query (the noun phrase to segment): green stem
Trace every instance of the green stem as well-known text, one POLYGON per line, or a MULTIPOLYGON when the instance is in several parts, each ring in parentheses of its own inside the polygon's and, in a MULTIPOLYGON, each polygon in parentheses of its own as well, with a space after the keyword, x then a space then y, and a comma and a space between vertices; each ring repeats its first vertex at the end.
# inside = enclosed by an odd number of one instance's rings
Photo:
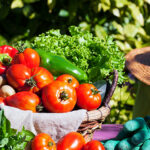
POLYGON ((51 142, 48 142, 48 146, 51 147, 54 145, 53 142, 49 141, 51 142))
POLYGON ((41 104, 36 106, 36 111, 38 112, 42 112, 44 108, 41 104))
POLYGON ((99 93, 101 91, 99 91, 95 88, 91 88, 92 94, 93 95, 95 95, 99 93))
POLYGON ((70 78, 69 80, 68 78, 68 83, 72 83, 72 78, 70 78))
POLYGON ((11 64, 12 59, 9 55, 4 53, 5 54, 0 54, 0 61, 3 65, 8 66, 11 64))
POLYGON ((26 79, 25 83, 31 87, 32 88, 36 86, 36 82, 33 78, 32 76, 30 79, 26 79))
POLYGON ((67 100, 69 98, 67 93, 64 91, 60 93, 60 99, 63 100, 67 100))

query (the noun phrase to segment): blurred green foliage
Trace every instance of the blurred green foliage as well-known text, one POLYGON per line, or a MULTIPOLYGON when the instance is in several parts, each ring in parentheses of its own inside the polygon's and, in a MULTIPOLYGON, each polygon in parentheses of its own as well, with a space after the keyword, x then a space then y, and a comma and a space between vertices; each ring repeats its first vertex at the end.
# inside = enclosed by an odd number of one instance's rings
POLYGON ((108 35, 111 35, 115 38, 118 45, 126 54, 130 49, 138 47, 142 47, 150 44, 150 0, 87 0, 79 0, 81 1, 73 0, 68 1, 64 0, 4 0, 0 0, 0 38, 3 38, 2 43, 9 42, 11 43, 21 39, 30 39, 35 36, 52 28, 57 29, 61 29, 62 33, 67 33, 67 28, 71 25, 78 25, 84 29, 89 30, 94 33, 97 37, 103 38, 108 35))
MULTIPOLYGON (((53 28, 54 29, 60 29, 62 33, 68 33, 67 28, 72 25, 80 26, 84 30, 88 30, 93 33, 99 38, 103 38, 109 35, 113 36, 121 50, 125 53, 129 51, 134 48, 138 48, 150 45, 150 0, 79 0, 38 0, 0 0, 0 45, 7 44, 11 44, 19 40, 28 40, 32 41, 33 37, 34 37, 53 28)), ((123 123, 133 115, 131 111, 134 104, 134 99, 131 95, 130 90, 127 90, 127 87, 121 88, 118 87, 113 97, 111 115, 110 115, 112 123, 123 123), (130 107, 128 103, 125 102, 131 102, 130 107)))

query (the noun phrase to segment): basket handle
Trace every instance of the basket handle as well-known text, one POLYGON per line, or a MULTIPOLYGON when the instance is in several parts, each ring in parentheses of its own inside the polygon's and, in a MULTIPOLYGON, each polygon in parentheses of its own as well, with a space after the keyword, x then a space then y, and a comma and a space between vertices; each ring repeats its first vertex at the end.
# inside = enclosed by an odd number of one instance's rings
POLYGON ((113 81, 111 86, 106 96, 103 101, 103 106, 109 107, 109 105, 108 105, 113 94, 117 85, 118 77, 118 72, 119 71, 115 70, 111 73, 109 74, 115 76, 113 77, 113 81))

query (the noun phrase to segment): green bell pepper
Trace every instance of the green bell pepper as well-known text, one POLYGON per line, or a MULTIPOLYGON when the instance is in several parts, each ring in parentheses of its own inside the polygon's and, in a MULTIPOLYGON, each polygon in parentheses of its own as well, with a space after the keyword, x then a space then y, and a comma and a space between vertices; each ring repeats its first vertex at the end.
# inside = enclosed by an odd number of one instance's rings
POLYGON ((58 76, 62 74, 69 74, 73 76, 80 82, 86 82, 88 81, 88 77, 86 73, 84 71, 77 67, 68 60, 60 56, 54 55, 52 54, 39 49, 35 49, 38 53, 40 55, 41 59, 40 65, 50 71, 54 76, 58 76))

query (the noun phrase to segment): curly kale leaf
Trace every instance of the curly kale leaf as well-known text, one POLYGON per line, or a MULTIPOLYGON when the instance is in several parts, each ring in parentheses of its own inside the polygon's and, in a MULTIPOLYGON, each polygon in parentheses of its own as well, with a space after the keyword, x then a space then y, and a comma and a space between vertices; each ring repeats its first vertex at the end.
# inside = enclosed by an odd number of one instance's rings
POLYGON ((90 81, 94 82, 98 80, 105 79, 114 69, 118 70, 119 74, 119 79, 118 83, 121 84, 124 82, 125 78, 123 70, 124 70, 125 62, 124 54, 118 48, 116 44, 113 40, 112 37, 108 37, 104 40, 100 40, 98 37, 94 37, 93 34, 87 31, 82 31, 80 27, 70 26, 69 29, 69 35, 64 34, 66 35, 61 34, 59 30, 49 30, 48 32, 40 34, 39 36, 35 37, 35 38, 32 44, 34 48, 39 48, 42 50, 47 51, 53 54, 59 55, 65 57, 77 66, 82 69, 88 74, 90 81))

